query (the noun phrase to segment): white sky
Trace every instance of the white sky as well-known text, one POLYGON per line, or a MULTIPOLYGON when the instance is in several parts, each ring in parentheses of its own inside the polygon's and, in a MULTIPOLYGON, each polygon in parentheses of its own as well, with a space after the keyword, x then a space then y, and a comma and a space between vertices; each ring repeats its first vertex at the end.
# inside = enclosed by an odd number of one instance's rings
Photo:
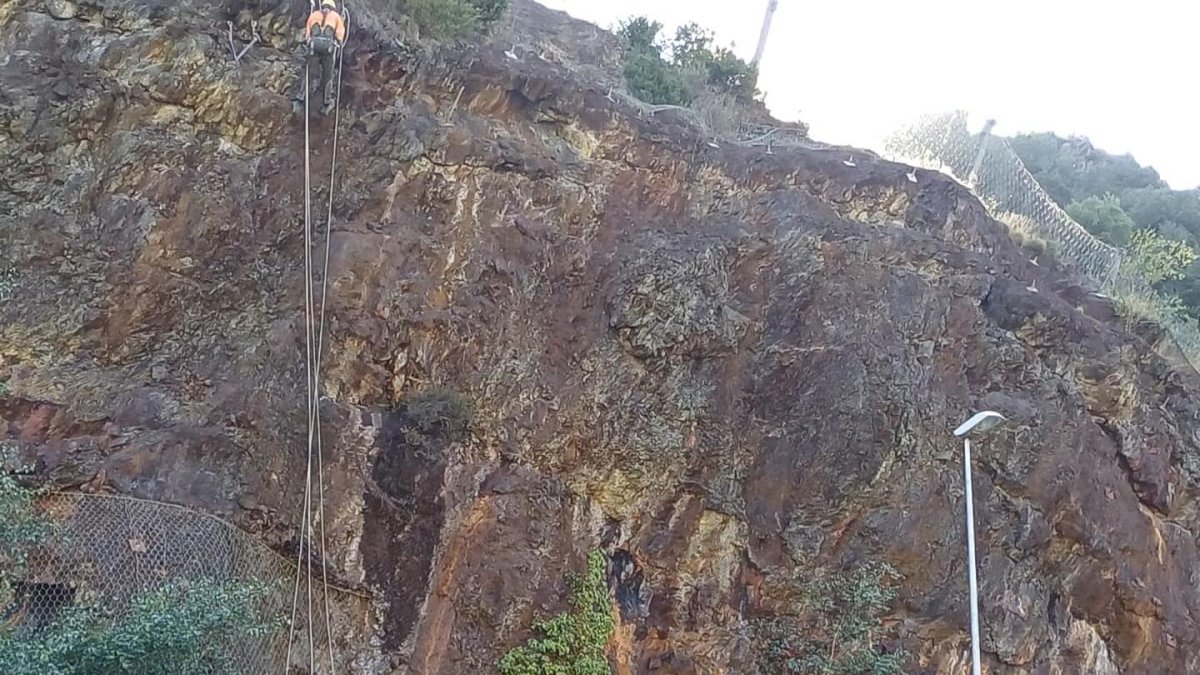
MULTIPOLYGON (((1089 136, 1098 147, 1113 153, 1131 152, 1140 163, 1151 165, 1176 189, 1200 186, 1200 140, 1195 132, 1200 120, 1200 3, 1195 0, 1140 0, 1136 2, 1084 0, 780 0, 763 60, 759 84, 774 115, 782 119, 804 119, 817 140, 874 147, 886 133, 922 114, 967 109, 976 127, 988 116, 997 119, 996 133, 1008 135, 1023 131, 1048 131, 1089 136)), ((643 14, 666 25, 671 34, 677 24, 693 21, 716 32, 718 44, 730 46, 747 61, 752 57, 767 0, 540 0, 543 4, 609 28, 630 15, 643 14)))

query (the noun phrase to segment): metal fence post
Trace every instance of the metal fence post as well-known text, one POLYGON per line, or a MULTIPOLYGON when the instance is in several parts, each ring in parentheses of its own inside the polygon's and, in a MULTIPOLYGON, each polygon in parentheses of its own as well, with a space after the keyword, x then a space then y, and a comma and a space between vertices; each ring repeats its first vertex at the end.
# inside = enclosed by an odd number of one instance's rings
POLYGON ((986 121, 983 129, 980 134, 980 140, 976 156, 967 179, 967 186, 974 188, 980 172, 990 138, 991 131, 997 122, 993 118, 986 121))

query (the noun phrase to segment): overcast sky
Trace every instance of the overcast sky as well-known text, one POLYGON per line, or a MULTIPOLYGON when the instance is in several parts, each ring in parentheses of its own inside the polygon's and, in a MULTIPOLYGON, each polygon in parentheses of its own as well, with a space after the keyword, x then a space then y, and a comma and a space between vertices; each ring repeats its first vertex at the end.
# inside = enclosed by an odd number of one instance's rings
MULTIPOLYGON (((1200 144, 1195 131, 1200 118, 1200 3, 1195 0, 1142 0, 1135 2, 1080 0, 780 0, 762 65, 759 84, 774 115, 782 119, 804 119, 817 140, 878 147, 878 140, 895 127, 922 114, 965 108, 977 127, 989 116, 998 119, 997 134, 1047 130, 1088 136, 1101 148, 1114 153, 1131 152, 1140 163, 1153 165, 1174 188, 1200 187, 1200 144)), ((716 33, 717 41, 748 60, 753 54, 767 0, 539 0, 544 4, 607 27, 628 16, 643 13, 669 27, 693 20, 716 33)))

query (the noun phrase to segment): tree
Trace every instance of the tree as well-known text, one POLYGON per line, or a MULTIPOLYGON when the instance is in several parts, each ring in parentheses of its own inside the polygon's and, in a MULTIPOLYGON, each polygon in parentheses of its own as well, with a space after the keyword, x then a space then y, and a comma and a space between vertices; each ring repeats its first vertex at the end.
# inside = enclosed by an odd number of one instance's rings
POLYGON ((661 23, 652 21, 645 17, 634 17, 623 22, 618 26, 617 35, 625 41, 628 49, 634 52, 650 52, 656 55, 661 55, 661 48, 658 43, 658 36, 663 27, 661 23))
POLYGON ((630 93, 647 103, 686 106, 691 102, 693 95, 682 72, 662 57, 663 48, 659 35, 662 29, 662 24, 643 17, 635 17, 621 23, 616 33, 626 41, 627 49, 624 60, 623 71, 630 93))
POLYGON ((757 69, 739 58, 731 50, 713 47, 713 34, 694 23, 685 24, 677 28, 674 38, 665 44, 659 36, 663 26, 644 17, 635 17, 622 22, 616 32, 625 42, 624 73, 630 93, 648 103, 687 106, 707 89, 729 94, 743 102, 750 102, 756 95, 757 69))
POLYGON ((1125 269, 1138 275, 1148 283, 1155 284, 1161 281, 1183 279, 1187 269, 1197 258, 1197 252, 1184 242, 1167 239, 1153 230, 1137 230, 1130 238, 1129 243, 1124 250, 1122 264, 1125 269))
POLYGON ((713 33, 694 23, 688 23, 678 27, 674 38, 670 44, 670 57, 673 64, 680 67, 692 67, 703 68, 712 55, 713 33))
POLYGON ((1110 244, 1119 247, 1124 246, 1128 241, 1133 229, 1133 220, 1122 210, 1120 200, 1109 192, 1102 197, 1090 196, 1081 201, 1072 202, 1065 209, 1069 215, 1092 234, 1110 244))
MULTIPOLYGON (((1153 168, 1140 166, 1130 155, 1112 155, 1094 147, 1088 139, 1079 137, 1063 138, 1051 133, 1021 134, 1008 140, 1026 167, 1052 198, 1097 236, 1115 245, 1125 245, 1121 238, 1125 222, 1113 207, 1117 205, 1132 223, 1132 230, 1153 230, 1166 239, 1182 242, 1194 249, 1200 242, 1200 190, 1171 190, 1153 168), (1117 203, 1112 203, 1106 195, 1113 195, 1117 203)), ((1200 318, 1200 264, 1194 263, 1179 276, 1158 280, 1158 290, 1179 296, 1190 315, 1200 318)))
POLYGON ((758 93, 756 86, 758 75, 757 68, 747 63, 735 55, 729 49, 719 48, 712 52, 712 56, 707 65, 708 82, 719 90, 725 91, 733 95, 738 99, 744 102, 752 100, 758 93))
POLYGON ((1140 166, 1131 155, 1112 155, 1094 147, 1087 138, 1077 137, 1063 138, 1051 133, 1021 134, 1010 139, 1010 145, 1037 180, 1060 205, 1111 192, 1123 198, 1126 191, 1149 188, 1166 188, 1165 184, 1154 169, 1140 166))
POLYGON ((1121 195, 1122 208, 1128 213, 1139 228, 1153 228, 1163 232, 1165 223, 1170 223, 1189 232, 1193 238, 1200 238, 1200 190, 1176 191, 1165 188, 1148 188, 1123 191, 1121 195))
POLYGON ((652 104, 687 106, 692 102, 694 96, 682 72, 671 66, 656 54, 650 51, 634 51, 626 55, 623 71, 629 91, 639 99, 652 104))

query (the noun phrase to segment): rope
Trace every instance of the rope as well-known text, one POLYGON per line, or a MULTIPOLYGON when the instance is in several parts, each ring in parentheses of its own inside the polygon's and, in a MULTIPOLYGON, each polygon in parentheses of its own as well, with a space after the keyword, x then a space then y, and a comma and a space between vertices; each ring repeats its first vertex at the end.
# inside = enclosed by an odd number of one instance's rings
POLYGON ((326 637, 331 673, 336 675, 332 630, 332 613, 330 608, 324 512, 323 444, 320 423, 320 369, 324 336, 332 224, 332 206, 336 174, 337 152, 340 123, 340 91, 344 60, 344 50, 339 48, 335 56, 337 63, 335 90, 334 125, 325 229, 325 248, 321 281, 320 315, 314 326, 316 310, 313 288, 310 141, 309 117, 310 79, 309 62, 305 64, 304 84, 305 144, 305 189, 304 210, 305 232, 305 272, 306 380, 308 415, 308 441, 302 529, 298 557, 286 667, 290 667, 291 652, 295 637, 294 625, 298 614, 301 567, 307 562, 307 621, 310 672, 315 672, 316 654, 313 630, 312 519, 312 469, 315 446, 317 474, 319 549, 326 637), (304 556, 305 534, 308 538, 308 557, 304 556))
MULTIPOLYGON (((310 528, 311 489, 313 442, 312 416, 313 410, 312 339, 311 258, 311 197, 309 111, 310 89, 310 72, 309 59, 306 59, 304 71, 304 182, 305 189, 304 206, 305 261, 306 383, 309 427, 303 512, 297 557, 297 567, 287 653, 284 673, 289 671, 294 640, 302 570, 305 563, 305 537, 310 528)), ((309 669, 312 673, 315 659, 313 651, 311 617, 311 544, 310 553, 307 557, 308 575, 307 593, 308 603, 308 631, 310 659, 309 669)))
MULTIPOLYGON (((327 293, 331 239, 332 207, 336 169, 340 114, 340 92, 344 54, 343 48, 339 48, 337 55, 337 73, 335 84, 334 124, 331 157, 325 233, 325 247, 322 278, 320 314, 316 344, 316 372, 314 380, 318 381, 321 363, 327 301, 327 293)), ((336 675, 328 591, 328 581, 325 551, 326 543, 324 523, 323 457, 322 438, 320 431, 320 417, 318 412, 315 421, 317 447, 319 508, 322 515, 319 522, 321 553, 322 581, 324 589, 324 610, 331 674, 336 675)), ((346 32, 348 37, 349 28, 347 21, 346 32)))

